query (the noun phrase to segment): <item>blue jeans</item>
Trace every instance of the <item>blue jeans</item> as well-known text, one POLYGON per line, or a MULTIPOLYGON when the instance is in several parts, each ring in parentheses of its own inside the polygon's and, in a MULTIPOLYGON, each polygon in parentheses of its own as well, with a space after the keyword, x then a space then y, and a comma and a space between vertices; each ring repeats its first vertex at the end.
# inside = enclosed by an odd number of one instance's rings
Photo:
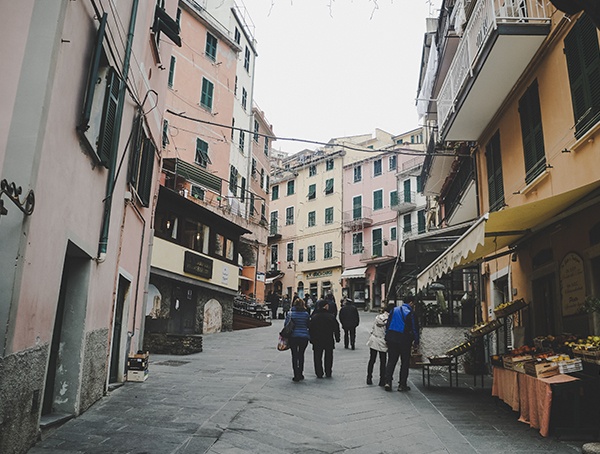
POLYGON ((291 337, 289 340, 289 344, 292 356, 292 365, 295 378, 299 378, 303 375, 305 350, 306 350, 308 343, 308 338, 295 337, 291 337))

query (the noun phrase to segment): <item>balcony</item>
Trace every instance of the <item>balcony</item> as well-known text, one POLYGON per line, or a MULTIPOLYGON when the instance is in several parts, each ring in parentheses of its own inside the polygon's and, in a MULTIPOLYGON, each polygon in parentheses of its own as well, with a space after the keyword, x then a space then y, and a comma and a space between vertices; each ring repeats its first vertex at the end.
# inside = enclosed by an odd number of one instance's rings
POLYGON ((281 232, 281 225, 275 224, 271 224, 269 227, 268 240, 273 240, 280 239, 282 235, 281 232))
POLYGON ((414 210, 416 207, 416 201, 417 193, 414 191, 405 191, 398 193, 398 197, 397 204, 392 206, 391 208, 401 214, 414 210))
POLYGON ((542 44, 550 30, 550 19, 544 3, 536 0, 478 0, 473 9, 437 99, 438 122, 443 141, 476 141, 490 121, 542 44))
POLYGON ((383 243, 378 246, 364 246, 360 257, 360 261, 366 264, 373 264, 386 261, 396 257, 397 255, 397 247, 396 242, 388 242, 386 239, 383 243))
POLYGON ((347 211, 343 212, 343 227, 345 231, 354 230, 360 230, 367 226, 372 225, 373 221, 371 217, 372 212, 371 208, 362 206, 363 207, 357 207, 352 210, 347 211))

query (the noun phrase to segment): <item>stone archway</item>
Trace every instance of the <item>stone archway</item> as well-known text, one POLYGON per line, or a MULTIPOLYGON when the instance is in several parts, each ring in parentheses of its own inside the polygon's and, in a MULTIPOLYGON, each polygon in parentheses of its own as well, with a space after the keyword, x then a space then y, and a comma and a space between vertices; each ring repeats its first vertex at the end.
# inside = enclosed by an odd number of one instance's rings
POLYGON ((207 334, 219 332, 222 330, 222 307, 220 303, 215 299, 211 299, 205 304, 204 308, 203 329, 203 334, 207 334))

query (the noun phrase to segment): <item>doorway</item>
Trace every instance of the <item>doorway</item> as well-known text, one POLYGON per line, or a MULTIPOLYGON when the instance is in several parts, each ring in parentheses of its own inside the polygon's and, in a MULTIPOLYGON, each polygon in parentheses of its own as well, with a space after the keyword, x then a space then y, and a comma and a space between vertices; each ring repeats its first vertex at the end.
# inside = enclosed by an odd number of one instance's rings
POLYGON ((548 274, 532 281, 533 293, 531 324, 531 339, 527 339, 532 342, 532 339, 538 336, 545 336, 549 334, 557 334, 557 328, 555 313, 554 313, 556 305, 556 280, 554 274, 548 274))
POLYGON ((113 327, 113 332, 111 344, 111 356, 109 374, 109 383, 116 383, 124 381, 125 364, 127 360, 126 355, 129 350, 128 340, 124 326, 126 301, 128 300, 131 285, 130 281, 121 275, 119 275, 117 294, 117 298, 115 302, 115 307, 113 327))

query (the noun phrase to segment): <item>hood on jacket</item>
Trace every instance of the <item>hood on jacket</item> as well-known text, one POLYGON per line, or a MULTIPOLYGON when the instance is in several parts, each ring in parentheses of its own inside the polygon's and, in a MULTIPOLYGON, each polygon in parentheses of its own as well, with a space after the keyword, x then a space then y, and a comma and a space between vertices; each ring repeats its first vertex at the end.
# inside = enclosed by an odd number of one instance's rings
POLYGON ((388 323, 387 322, 389 315, 387 312, 385 312, 376 316, 375 321, 378 326, 384 326, 388 323))

